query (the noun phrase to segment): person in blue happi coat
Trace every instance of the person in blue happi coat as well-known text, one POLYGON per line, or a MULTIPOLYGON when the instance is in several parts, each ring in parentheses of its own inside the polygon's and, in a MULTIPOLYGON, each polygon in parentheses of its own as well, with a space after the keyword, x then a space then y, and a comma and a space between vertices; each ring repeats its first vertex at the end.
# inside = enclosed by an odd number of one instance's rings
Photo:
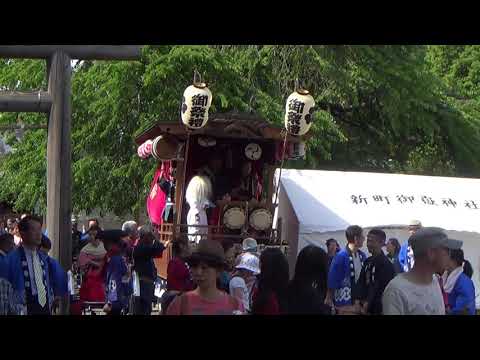
POLYGON ((446 270, 442 277, 444 286, 444 291, 448 294, 447 314, 452 315, 475 315, 476 311, 475 302, 475 288, 471 278, 473 274, 473 268, 469 261, 464 259, 464 253, 462 249, 457 249, 455 250, 450 250, 450 252, 446 270))
MULTIPOLYGON (((414 262, 413 251, 407 240, 401 247, 398 256, 398 260, 400 264, 401 268, 403 272, 408 272, 413 268, 414 262)), ((414 235, 418 230, 422 228, 422 223, 418 220, 411 220, 408 226, 408 229, 410 236, 414 235)))
POLYGON ((31 315, 51 315, 54 302, 54 292, 51 280, 49 275, 50 267, 47 255, 38 249, 41 244, 42 234, 42 220, 35 216, 28 215, 21 219, 18 225, 19 232, 22 239, 20 246, 9 253, 6 258, 7 268, 7 279, 11 284, 19 300, 23 306, 26 314, 31 315))
POLYGON ((103 240, 104 246, 107 251, 106 257, 105 276, 106 302, 103 310, 109 315, 120 315, 126 313, 128 309, 130 297, 132 292, 132 283, 129 269, 128 269, 125 256, 125 242, 129 235, 120 230, 107 230, 99 233, 97 236, 103 240))
POLYGON ((361 295, 359 290, 358 282, 364 261, 366 260, 366 254, 360 250, 365 240, 362 227, 353 224, 346 229, 347 246, 339 252, 337 254, 332 261, 328 276, 328 290, 326 299, 326 303, 330 305, 334 305, 339 313, 360 313, 361 309, 360 304, 361 295))
POLYGON ((8 233, 4 233, 0 235, 0 261, 5 260, 8 253, 14 249, 15 248, 14 237, 14 236, 8 233))
POLYGON ((49 266, 49 276, 52 286, 55 298, 54 307, 55 309, 59 304, 60 298, 65 298, 69 295, 68 290, 68 279, 67 274, 58 261, 48 255, 51 249, 52 245, 50 240, 47 236, 43 235, 42 236, 41 244, 39 249, 47 255, 47 259, 49 266))

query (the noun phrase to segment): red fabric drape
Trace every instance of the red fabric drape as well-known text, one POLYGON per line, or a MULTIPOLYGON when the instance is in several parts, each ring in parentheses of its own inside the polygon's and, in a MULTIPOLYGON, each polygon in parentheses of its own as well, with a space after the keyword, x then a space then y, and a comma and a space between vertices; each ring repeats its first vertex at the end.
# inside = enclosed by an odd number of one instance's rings
POLYGON ((158 167, 154 175, 153 180, 151 184, 149 195, 146 202, 147 208, 147 212, 151 222, 156 225, 160 225, 164 222, 162 216, 167 200, 167 195, 163 192, 158 183, 162 177, 168 181, 172 181, 172 167, 170 161, 165 161, 158 167))

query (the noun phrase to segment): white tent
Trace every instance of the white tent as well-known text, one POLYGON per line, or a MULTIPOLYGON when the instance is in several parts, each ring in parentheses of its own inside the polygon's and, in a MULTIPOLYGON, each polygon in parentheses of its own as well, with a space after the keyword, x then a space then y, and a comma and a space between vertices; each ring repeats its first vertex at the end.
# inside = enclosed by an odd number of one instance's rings
POLYGON ((292 272, 299 251, 309 243, 325 248, 325 241, 330 238, 335 238, 343 247, 346 243, 344 233, 347 226, 355 224, 367 229, 374 227, 383 228, 389 237, 395 237, 402 243, 408 239, 407 224, 412 219, 420 220, 424 226, 436 226, 445 229, 449 237, 462 240, 466 259, 470 261, 474 269, 474 280, 477 296, 477 309, 480 307, 480 179, 453 178, 374 173, 302 170, 282 170, 279 204, 276 215, 279 221, 278 227, 281 227, 282 240, 289 243, 289 261, 292 272))

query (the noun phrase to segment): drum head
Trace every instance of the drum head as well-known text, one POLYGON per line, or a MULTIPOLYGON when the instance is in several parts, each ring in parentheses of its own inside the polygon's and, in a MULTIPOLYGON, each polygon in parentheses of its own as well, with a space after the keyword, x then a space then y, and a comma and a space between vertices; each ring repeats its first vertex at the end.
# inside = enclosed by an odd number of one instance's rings
POLYGON ((154 139, 152 146, 152 156, 158 160, 171 160, 176 158, 178 142, 174 138, 162 135, 154 139))
POLYGON ((270 211, 266 209, 257 209, 252 212, 249 219, 249 223, 251 227, 258 231, 264 231, 268 229, 272 226, 273 221, 273 217, 270 211))
POLYGON ((223 223, 228 229, 235 230, 241 229, 244 226, 246 218, 244 210, 238 207, 233 207, 227 210, 226 210, 223 216, 223 223))

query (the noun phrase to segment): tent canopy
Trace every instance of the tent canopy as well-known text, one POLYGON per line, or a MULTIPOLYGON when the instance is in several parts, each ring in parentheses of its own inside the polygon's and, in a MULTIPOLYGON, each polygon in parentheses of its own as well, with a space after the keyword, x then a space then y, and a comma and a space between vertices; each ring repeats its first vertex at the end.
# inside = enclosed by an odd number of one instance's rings
MULTIPOLYGON (((358 225, 367 230, 373 227, 381 227, 386 233, 388 238, 395 237, 402 243, 408 240, 409 234, 406 227, 411 219, 420 220, 424 226, 434 226, 444 228, 449 237, 463 241, 463 248, 466 259, 470 261, 474 269, 473 279, 476 290, 476 307, 480 307, 480 179, 453 178, 373 173, 302 170, 283 170, 281 181, 281 190, 285 193, 298 220, 298 237, 288 239, 290 245, 294 245, 295 253, 291 259, 291 272, 297 255, 303 247, 311 244, 325 248, 325 239, 335 238, 343 247, 346 243, 344 230, 350 225, 358 225)), ((279 208, 287 205, 280 203, 279 208)), ((362 250, 367 252, 365 244, 362 250)))
POLYGON ((398 225, 407 225, 410 220, 417 219, 425 226, 436 226, 449 230, 476 232, 480 233, 480 179, 455 178, 373 173, 303 170, 283 170, 281 180, 282 186, 291 202, 300 225, 300 233, 343 231, 348 225, 355 224, 364 227, 398 225))

